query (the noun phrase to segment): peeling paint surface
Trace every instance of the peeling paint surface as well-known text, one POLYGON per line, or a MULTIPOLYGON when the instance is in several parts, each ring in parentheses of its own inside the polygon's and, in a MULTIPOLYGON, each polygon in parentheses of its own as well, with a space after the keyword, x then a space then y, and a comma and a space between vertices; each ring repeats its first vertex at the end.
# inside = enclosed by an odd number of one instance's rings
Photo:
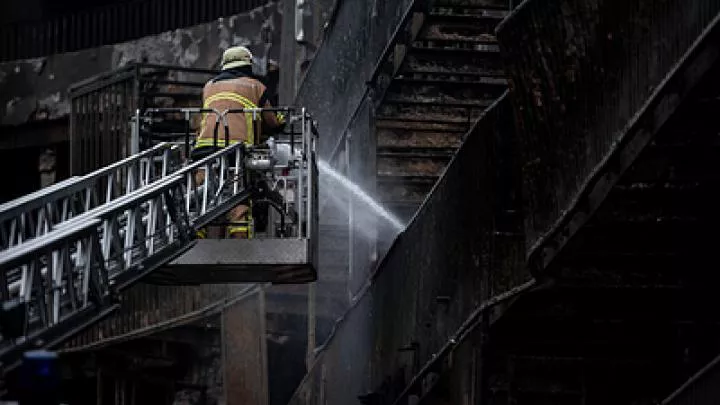
MULTIPOLYGON (((19 125, 38 120, 50 120, 66 117, 69 110, 67 89, 72 84, 92 76, 124 66, 132 62, 143 62, 201 68, 215 68, 219 62, 222 51, 228 47, 236 44, 248 46, 253 53, 258 63, 265 63, 269 58, 278 59, 280 33, 262 34, 268 30, 281 29, 281 16, 278 3, 270 3, 252 11, 184 29, 180 29, 128 42, 75 52, 0 64, 0 125, 19 125), (266 43, 268 37, 274 41, 266 43)), ((264 71, 264 66, 259 66, 258 71, 264 71)))

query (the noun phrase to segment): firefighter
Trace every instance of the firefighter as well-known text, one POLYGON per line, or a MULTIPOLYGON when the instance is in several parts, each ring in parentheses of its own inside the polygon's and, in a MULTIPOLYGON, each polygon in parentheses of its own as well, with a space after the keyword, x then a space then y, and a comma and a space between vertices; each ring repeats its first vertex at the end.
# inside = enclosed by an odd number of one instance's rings
MULTIPOLYGON (((228 49, 222 54, 222 72, 206 84, 203 90, 203 108, 212 108, 221 112, 231 109, 254 108, 267 108, 272 107, 270 100, 271 95, 261 79, 253 75, 252 66, 252 54, 246 47, 236 46, 228 49)), ((240 142, 250 145, 261 143, 259 137, 263 134, 280 131, 285 126, 285 119, 282 113, 264 112, 254 121, 252 113, 231 113, 226 115, 229 132, 230 145, 240 142)), ((215 144, 214 131, 217 118, 214 114, 204 114, 200 130, 191 158, 195 160, 210 154, 219 148, 225 147, 225 135, 222 130, 218 134, 217 144, 215 144)), ((227 229, 228 237, 233 238, 248 238, 252 237, 249 225, 252 220, 251 206, 242 204, 232 209, 226 217, 230 225, 227 229)), ((204 171, 199 171, 196 175, 196 183, 201 185, 204 180, 204 171)), ((202 231, 198 236, 205 237, 202 231)))

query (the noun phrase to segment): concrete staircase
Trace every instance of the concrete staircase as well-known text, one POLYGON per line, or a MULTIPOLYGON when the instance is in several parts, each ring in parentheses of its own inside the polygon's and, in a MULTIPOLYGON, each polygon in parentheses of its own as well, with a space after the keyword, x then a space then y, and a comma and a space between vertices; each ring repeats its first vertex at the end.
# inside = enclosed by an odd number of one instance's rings
POLYGON ((508 1, 497 0, 449 1, 435 1, 424 15, 416 36, 404 46, 404 58, 386 90, 376 112, 377 156, 377 190, 380 202, 404 220, 413 215, 439 177, 459 146, 464 135, 480 115, 506 88, 498 47, 494 34, 494 28, 507 14, 509 7, 508 1))

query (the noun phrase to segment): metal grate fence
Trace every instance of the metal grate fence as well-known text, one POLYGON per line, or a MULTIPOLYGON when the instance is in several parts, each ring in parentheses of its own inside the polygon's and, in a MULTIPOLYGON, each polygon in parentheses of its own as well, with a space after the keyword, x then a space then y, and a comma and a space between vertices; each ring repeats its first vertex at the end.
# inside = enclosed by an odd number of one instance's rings
POLYGON ((44 56, 122 42, 175 29, 208 22, 218 18, 248 11, 266 4, 266 0, 137 0, 132 2, 96 8, 33 22, 14 23, 0 27, 0 61, 5 61, 44 56))
POLYGON ((139 145, 133 146, 131 140, 132 120, 137 109, 160 107, 200 107, 202 103, 202 86, 218 71, 147 64, 134 64, 126 67, 90 78, 71 87, 70 92, 71 108, 70 121, 71 175, 82 175, 117 161, 141 150, 151 146, 157 141, 170 140, 164 138, 155 140, 152 135, 158 136, 158 132, 180 132, 185 130, 185 121, 181 119, 176 122, 180 129, 174 128, 172 119, 165 119, 164 123, 168 128, 150 128, 140 133, 139 145))

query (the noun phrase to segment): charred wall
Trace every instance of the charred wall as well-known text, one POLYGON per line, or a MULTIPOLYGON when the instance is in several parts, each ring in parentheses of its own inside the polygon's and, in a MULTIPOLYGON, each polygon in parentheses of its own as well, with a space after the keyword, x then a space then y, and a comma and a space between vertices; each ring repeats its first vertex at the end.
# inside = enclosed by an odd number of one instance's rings
MULTIPOLYGON (((296 393, 291 404, 332 403, 356 403, 358 395, 376 392, 381 396, 380 403, 392 403, 399 393, 426 362, 432 361, 475 309, 488 300, 525 282, 529 277, 523 266, 524 249, 519 227, 502 223, 505 212, 518 204, 516 165, 513 159, 513 132, 510 103, 504 96, 484 116, 468 134, 462 146, 431 194, 408 227, 396 240, 372 276, 371 283, 360 295, 357 302, 337 325, 334 333, 319 354, 310 372, 296 393)), ((461 374, 470 372, 470 366, 461 360, 458 367, 469 366, 461 374)))
POLYGON ((609 158, 612 152, 628 143, 627 128, 641 108, 665 77, 720 10, 720 3, 712 1, 648 0, 624 1, 596 0, 581 2, 560 0, 544 1, 529 0, 523 3, 497 30, 505 60, 518 122, 518 134, 525 164, 521 170, 524 182, 527 244, 532 253, 565 224, 570 222, 574 210, 591 210, 589 191, 599 170, 620 168, 620 162, 609 158))

